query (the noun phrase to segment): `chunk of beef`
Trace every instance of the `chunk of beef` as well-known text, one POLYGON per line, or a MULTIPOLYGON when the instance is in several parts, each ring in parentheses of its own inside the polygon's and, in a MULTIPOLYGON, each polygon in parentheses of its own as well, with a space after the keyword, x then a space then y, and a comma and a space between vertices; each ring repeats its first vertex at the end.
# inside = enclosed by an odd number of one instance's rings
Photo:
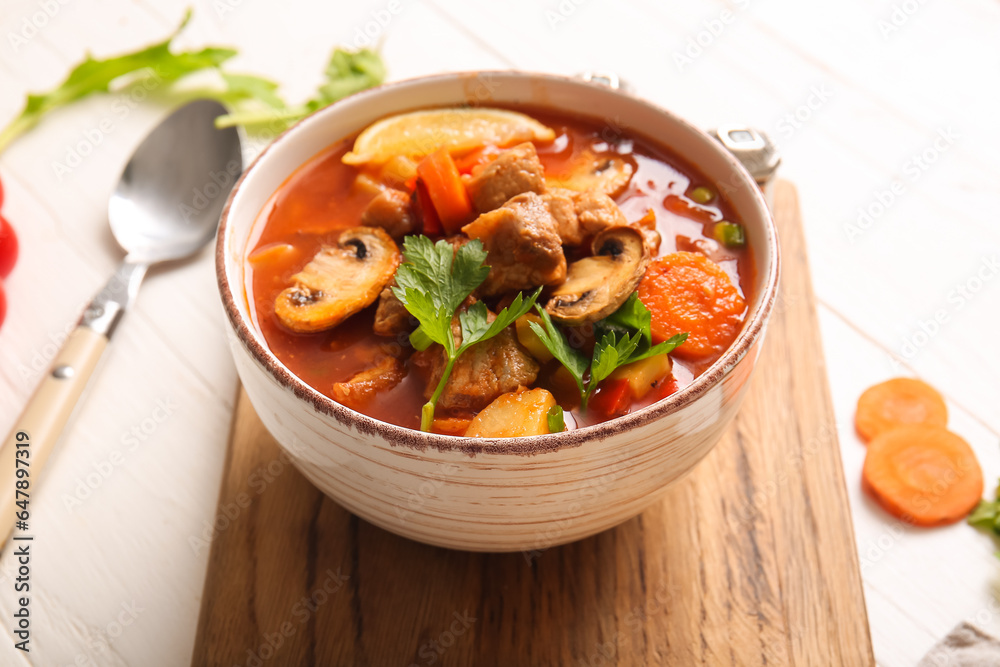
MULTIPOLYGON (((535 381, 539 368, 538 364, 519 343, 510 326, 495 337, 471 347, 458 358, 438 402, 438 408, 443 411, 460 412, 478 411, 484 408, 500 395, 531 384, 535 381)), ((415 354, 411 358, 414 365, 427 379, 424 395, 429 399, 437 387, 447 361, 443 347, 435 345, 415 354)))
POLYGON ((525 142, 503 152, 493 161, 474 173, 467 183, 467 189, 471 199, 478 212, 485 213, 498 208, 515 195, 528 192, 541 193, 545 192, 544 171, 533 144, 529 142, 525 142))
POLYGON ((492 269, 479 291, 486 296, 561 283, 566 276, 566 262, 556 222, 545 202, 536 193, 525 193, 512 198, 500 208, 481 215, 462 229, 470 238, 479 239, 488 253, 487 262, 492 269))
POLYGON ((581 232, 584 238, 589 238, 610 227, 625 226, 629 224, 621 210, 610 196, 598 192, 588 191, 577 193, 574 197, 575 210, 577 215, 581 232))
POLYGON ((629 224, 617 204, 607 195, 593 191, 579 192, 562 188, 552 188, 541 196, 556 223, 558 232, 564 246, 578 246, 586 244, 589 239, 609 227, 624 226, 629 224))
POLYGON ((342 404, 354 408, 361 406, 370 401, 376 393, 390 389, 398 384, 405 376, 406 370, 402 360, 386 354, 375 365, 357 373, 348 380, 343 382, 334 383, 332 390, 333 398, 342 404))
POLYGON ((408 312, 402 302, 395 295, 391 289, 396 285, 395 278, 380 293, 373 326, 374 333, 380 336, 395 336, 402 333, 408 333, 414 330, 417 325, 415 318, 408 312))
POLYGON ((408 234, 412 234, 418 231, 419 224, 411 203, 410 195, 400 190, 389 188, 379 193, 368 205, 363 212, 361 219, 364 226, 383 228, 391 236, 397 240, 408 234))

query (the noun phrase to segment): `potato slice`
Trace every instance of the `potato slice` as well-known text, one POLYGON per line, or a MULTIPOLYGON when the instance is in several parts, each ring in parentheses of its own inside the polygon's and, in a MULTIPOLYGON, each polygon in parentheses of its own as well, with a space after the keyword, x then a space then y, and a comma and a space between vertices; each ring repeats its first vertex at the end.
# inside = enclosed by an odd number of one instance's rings
POLYGON ((293 284, 278 295, 275 302, 275 313, 284 325, 295 332, 308 333, 330 329, 374 302, 394 275, 401 258, 400 251, 390 236, 383 229, 370 227, 357 227, 342 231, 336 246, 324 246, 302 270, 292 277, 293 284))
POLYGON ((530 326, 531 321, 541 325, 542 321, 540 317, 531 313, 527 313, 516 320, 515 324, 517 339, 526 350, 537 360, 542 363, 550 361, 553 357, 553 355, 530 326))
POLYGON ((397 155, 413 159, 424 157, 440 147, 446 147, 453 155, 485 145, 507 146, 526 141, 548 142, 556 138, 553 130, 527 115, 508 110, 489 108, 445 108, 399 114, 378 121, 366 128, 356 139, 353 149, 341 159, 348 165, 384 164, 397 155))
POLYGON ((519 437, 549 434, 547 415, 548 410, 556 405, 555 397, 545 389, 537 388, 532 390, 506 393, 497 398, 475 416, 465 433, 466 437, 494 438, 505 437, 519 437))
POLYGON ((625 379, 629 385, 631 394, 636 401, 644 398, 658 382, 668 378, 672 372, 672 360, 668 354, 659 354, 620 367, 611 374, 610 379, 625 379))

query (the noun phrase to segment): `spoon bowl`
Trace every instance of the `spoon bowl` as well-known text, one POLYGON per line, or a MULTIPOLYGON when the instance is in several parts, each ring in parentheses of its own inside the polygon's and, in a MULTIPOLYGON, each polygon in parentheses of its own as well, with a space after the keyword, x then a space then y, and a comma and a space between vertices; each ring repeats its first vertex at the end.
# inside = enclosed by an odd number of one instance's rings
POLYGON ((179 109, 150 133, 139 146, 125 168, 109 203, 108 215, 112 232, 132 263, 147 264, 183 258, 197 251, 214 237, 217 224, 228 193, 242 171, 241 144, 236 127, 219 130, 214 127, 214 118, 227 112, 222 105, 210 100, 198 100, 179 109))

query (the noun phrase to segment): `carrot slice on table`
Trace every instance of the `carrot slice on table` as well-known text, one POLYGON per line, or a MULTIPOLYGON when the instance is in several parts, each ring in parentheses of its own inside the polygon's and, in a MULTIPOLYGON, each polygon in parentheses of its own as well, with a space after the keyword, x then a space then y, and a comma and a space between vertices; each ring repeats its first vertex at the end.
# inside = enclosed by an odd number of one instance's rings
POLYGON ((723 269, 702 254, 689 252, 677 252, 653 259, 639 285, 639 298, 652 314, 652 333, 655 340, 662 341, 678 333, 687 332, 690 336, 672 353, 681 358, 702 359, 722 353, 733 342, 741 327, 747 304, 723 269))
POLYGON ((926 424, 944 427, 947 423, 948 414, 944 399, 933 387, 919 380, 911 378, 894 378, 871 387, 862 394, 858 401, 855 419, 855 425, 858 432, 867 442, 879 435, 900 426, 918 424, 926 424))
POLYGON ((927 527, 949 524, 962 519, 978 504, 983 492, 983 474, 974 453, 964 439, 940 426, 923 424, 902 426, 882 433, 869 443, 862 473, 862 486, 890 514, 911 524, 927 527))

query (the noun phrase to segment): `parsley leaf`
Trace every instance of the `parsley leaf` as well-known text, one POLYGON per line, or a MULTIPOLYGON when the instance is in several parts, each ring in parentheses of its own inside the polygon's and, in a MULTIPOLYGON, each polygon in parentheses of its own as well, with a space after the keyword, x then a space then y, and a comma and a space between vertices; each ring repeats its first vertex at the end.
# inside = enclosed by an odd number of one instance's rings
POLYGON ((418 329, 411 334, 410 339, 415 348, 422 350, 435 342, 444 348, 447 361, 435 392, 422 410, 421 430, 429 431, 433 422, 435 408, 457 359, 472 346, 495 336, 531 309, 540 293, 541 287, 526 300, 521 293, 491 321, 485 303, 477 302, 457 314, 460 338, 457 348, 452 323, 460 306, 487 277, 490 268, 484 264, 487 254, 479 240, 473 240, 456 249, 443 239, 435 243, 423 235, 404 238, 403 261, 397 270, 393 293, 419 322, 418 329))
POLYGON ((278 84, 261 76, 221 72, 220 66, 238 53, 234 48, 216 47, 174 53, 170 50, 173 41, 189 22, 192 12, 188 10, 178 28, 163 41, 135 51, 104 59, 96 59, 90 56, 74 68, 58 86, 47 92, 28 95, 20 114, 0 131, 0 153, 15 139, 36 126, 47 113, 75 102, 91 94, 142 88, 145 96, 154 88, 162 87, 167 99, 181 102, 196 98, 216 99, 229 107, 230 113, 216 119, 216 127, 267 125, 269 131, 278 132, 311 113, 356 92, 381 84, 387 73, 378 53, 365 49, 354 51, 334 49, 325 71, 326 80, 313 97, 302 104, 289 106, 278 93, 278 84), (218 70, 220 83, 190 90, 181 90, 169 84, 201 70, 218 70))
POLYGON ((532 322, 530 327, 546 347, 572 375, 579 389, 582 409, 586 410, 589 399, 600 383, 620 367, 658 354, 668 354, 687 339, 688 333, 678 334, 656 345, 652 345, 651 322, 651 313, 639 299, 637 293, 633 293, 615 312, 594 324, 597 337, 592 356, 589 362, 581 351, 571 346, 543 308, 535 306, 542 319, 542 325, 532 322))
POLYGON ((599 383, 609 376, 620 366, 630 362, 641 336, 639 331, 632 336, 625 335, 619 338, 616 334, 609 332, 603 336, 595 346, 590 368, 590 376, 586 392, 588 400, 599 383))
POLYGON ((253 126, 268 125, 273 131, 282 130, 298 120, 347 96, 382 83, 386 75, 386 69, 378 53, 365 49, 354 52, 338 48, 333 51, 325 71, 326 82, 318 89, 314 97, 299 105, 289 106, 275 96, 269 104, 267 97, 254 96, 269 105, 271 109, 238 108, 231 113, 217 119, 216 126, 222 128, 236 125, 253 126))
POLYGON ((88 55, 84 61, 75 67, 57 87, 44 93, 28 95, 25 105, 18 116, 0 131, 0 153, 12 141, 35 126, 48 112, 67 105, 95 93, 109 92, 113 82, 127 75, 145 73, 145 80, 160 83, 169 83, 195 71, 217 67, 236 54, 235 50, 227 48, 208 47, 200 50, 172 53, 170 49, 171 42, 190 20, 192 14, 189 9, 178 28, 164 41, 133 52, 101 60, 95 59, 88 55))
POLYGON ((529 322, 530 328, 559 362, 569 371, 576 383, 582 400, 585 393, 584 376, 589 366, 589 362, 583 353, 569 344, 563 334, 556 328, 549 315, 544 309, 537 305, 536 309, 541 317, 542 326, 535 322, 529 322))

